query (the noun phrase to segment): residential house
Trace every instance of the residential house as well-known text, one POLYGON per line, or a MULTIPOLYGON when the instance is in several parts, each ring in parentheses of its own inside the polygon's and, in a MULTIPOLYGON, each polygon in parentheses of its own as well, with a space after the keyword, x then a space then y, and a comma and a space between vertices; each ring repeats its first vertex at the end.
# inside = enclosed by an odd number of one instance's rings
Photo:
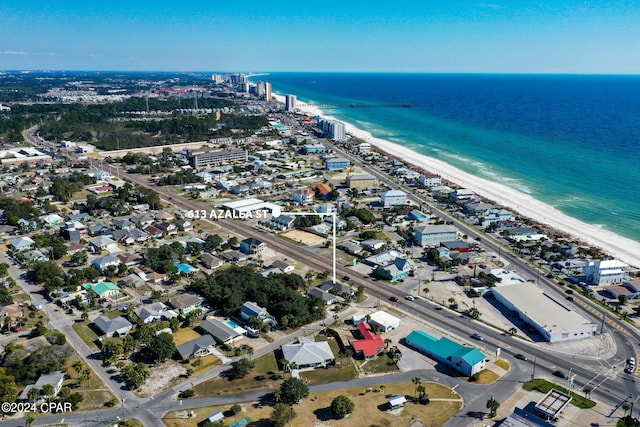
POLYGON ((44 215, 40 217, 40 218, 43 223, 49 227, 54 227, 60 225, 64 220, 64 218, 57 214, 53 213, 45 215, 44 215))
POLYGON ((97 224, 93 224, 88 227, 88 231, 91 236, 103 236, 101 235, 111 234, 112 230, 112 229, 109 225, 102 223, 95 223, 97 224))
POLYGON ((374 274, 379 277, 386 280, 395 281, 402 279, 413 272, 415 265, 413 261, 409 259, 397 257, 393 261, 392 263, 382 266, 380 266, 374 270, 374 274))
POLYGON ((121 286, 128 286, 132 288, 138 288, 145 284, 145 280, 138 275, 139 274, 131 273, 118 281, 118 285, 121 286))
POLYGON ((259 255, 263 254, 266 249, 266 244, 260 240, 256 238, 248 238, 241 241, 240 247, 240 251, 248 255, 259 255))
POLYGON ((22 392, 19 397, 22 400, 29 400, 29 391, 34 388, 42 390, 45 385, 49 385, 53 386, 53 394, 45 397, 48 398, 52 398, 57 396, 62 387, 66 376, 65 372, 61 371, 59 371, 46 374, 41 374, 35 384, 30 385, 26 386, 22 392))
POLYGON ((181 359, 186 359, 192 356, 205 356, 210 354, 212 350, 215 346, 215 341, 211 335, 204 335, 195 339, 180 345, 176 347, 177 352, 181 359))
POLYGON ((258 319, 263 321, 263 323, 268 323, 276 327, 278 323, 274 317, 268 313, 267 309, 260 306, 254 302, 247 301, 242 305, 241 310, 241 316, 242 320, 246 321, 251 317, 255 317, 258 319))
POLYGON ((178 231, 177 227, 174 223, 166 221, 158 224, 157 227, 159 229, 165 234, 172 235, 176 235, 178 231))
POLYGON ((290 262, 279 260, 277 260, 272 263, 272 267, 278 268, 283 271, 282 272, 286 273, 290 273, 296 269, 296 263, 292 261, 290 262))
POLYGON ((243 337, 243 334, 235 330, 226 324, 212 318, 202 321, 198 328, 213 337, 215 341, 221 344, 229 344, 234 342, 243 337))
POLYGON ((372 252, 381 249, 385 246, 385 241, 381 240, 372 239, 368 239, 360 242, 360 246, 361 246, 365 249, 372 252))
POLYGON ((248 259, 248 255, 243 253, 239 251, 231 250, 230 250, 220 254, 221 258, 230 263, 235 264, 249 260, 248 259))
POLYGON ((466 376, 471 376, 485 369, 485 364, 486 356, 476 348, 464 346, 444 337, 438 339, 420 330, 415 330, 408 335, 405 339, 407 345, 443 364, 456 370, 466 376))
POLYGON ((139 319, 145 324, 152 323, 158 321, 162 319, 164 314, 167 310, 167 306, 161 302, 152 303, 134 308, 134 312, 139 319))
POLYGON ((293 192, 293 201, 302 205, 312 204, 315 196, 315 192, 312 189, 308 188, 303 188, 305 189, 300 189, 293 192))
POLYGON ((26 261, 30 261, 45 262, 49 260, 49 258, 39 249, 35 249, 29 251, 23 252, 23 255, 26 261))
POLYGON ((204 252, 201 256, 200 259, 202 263, 203 266, 208 269, 215 269, 223 265, 224 261, 221 259, 209 253, 204 252))
POLYGON ((101 300, 109 298, 116 297, 120 289, 118 286, 111 282, 100 282, 98 283, 91 283, 83 285, 83 288, 88 291, 91 290, 95 292, 101 300))
POLYGON ((168 299, 167 305, 178 311, 180 315, 185 316, 190 312, 197 309, 200 309, 202 304, 202 300, 194 295, 186 293, 168 299))
POLYGON ((163 234, 163 230, 159 229, 159 228, 152 225, 148 226, 144 228, 145 233, 152 238, 157 239, 158 239, 162 238, 163 234))
POLYGON ((307 338, 301 337, 299 343, 283 345, 282 348, 283 356, 289 366, 293 365, 299 368, 316 367, 327 367, 335 362, 335 358, 327 341, 314 342, 312 338, 307 338))
POLYGON ((146 227, 153 224, 154 222, 154 218, 150 215, 145 213, 141 213, 141 214, 132 215, 129 219, 131 222, 139 226, 144 229, 146 227))
POLYGON ((325 159, 325 170, 341 170, 348 169, 350 165, 350 161, 348 159, 341 157, 334 157, 325 159))
POLYGON ((119 230, 130 230, 136 228, 136 225, 128 219, 122 218, 121 218, 114 221, 114 227, 119 230))
POLYGON ((119 259, 120 263, 121 262, 127 266, 127 267, 131 267, 139 264, 143 261, 143 257, 140 254, 136 253, 128 254, 130 253, 122 253, 115 256, 119 259))
POLYGON ((288 215, 281 215, 276 217, 272 216, 271 221, 271 225, 277 230, 281 231, 285 231, 290 229, 294 227, 295 217, 288 215))
POLYGON ((356 324, 362 339, 355 340, 351 342, 353 348, 356 355, 363 357, 366 360, 374 358, 381 352, 384 350, 385 346, 384 342, 381 336, 374 333, 367 321, 356 324))
POLYGON ((22 252, 33 249, 35 246, 35 241, 28 236, 22 236, 12 240, 10 244, 12 249, 17 252, 22 252))
POLYGON ((118 257, 111 254, 108 254, 94 259, 91 264, 92 266, 102 273, 108 268, 112 266, 118 267, 121 261, 118 257))
POLYGON ((113 252, 119 251, 117 244, 114 240, 107 236, 99 236, 94 238, 89 241, 90 247, 94 248, 95 251, 98 252, 104 251, 113 252))
POLYGON ((100 338, 103 338, 115 336, 120 336, 124 335, 132 329, 133 325, 125 318, 121 316, 115 317, 114 319, 110 319, 106 316, 102 315, 95 319, 94 322, 95 327, 100 331, 102 335, 100 338))
POLYGON ((185 231, 186 232, 191 231, 193 230, 193 226, 192 222, 188 219, 179 219, 174 222, 175 226, 181 231, 185 231))
POLYGON ((315 186, 315 191, 319 194, 320 198, 324 200, 328 200, 332 191, 332 187, 327 184, 323 183, 320 183, 315 186))
POLYGON ((451 195, 451 199, 457 203, 462 203, 471 200, 476 197, 473 191, 468 189, 455 189, 451 195))
POLYGON ((336 296, 329 292, 323 290, 318 287, 314 287, 307 292, 307 295, 312 298, 319 299, 323 300, 328 305, 336 304, 337 300, 336 296))

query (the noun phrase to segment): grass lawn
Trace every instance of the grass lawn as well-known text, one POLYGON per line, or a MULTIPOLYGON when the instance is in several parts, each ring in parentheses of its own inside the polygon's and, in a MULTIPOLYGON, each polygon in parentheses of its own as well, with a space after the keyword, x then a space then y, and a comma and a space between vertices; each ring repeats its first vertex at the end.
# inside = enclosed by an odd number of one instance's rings
POLYGON ((71 326, 78 336, 94 351, 99 351, 99 349, 95 342, 98 340, 98 336, 94 330, 89 327, 90 321, 84 322, 76 322, 71 326))
POLYGON ((554 389, 572 396, 571 404, 581 409, 586 409, 594 407, 597 403, 581 395, 574 392, 571 392, 564 387, 543 379, 534 379, 523 384, 523 388, 528 391, 535 390, 544 393, 546 393, 552 389, 554 389))
MULTIPOLYGON (((356 256, 348 254, 342 250, 336 248, 336 264, 346 266, 351 266, 353 258, 357 258, 356 256)), ((321 248, 314 251, 319 255, 330 260, 334 259, 333 258, 333 250, 332 246, 327 248, 321 248)))
POLYGON ((498 380, 499 376, 495 373, 492 371, 485 369, 478 374, 478 378, 475 382, 478 384, 489 384, 493 383, 498 380))
POLYGON ((199 219, 198 220, 194 220, 192 221, 193 229, 197 231, 198 233, 201 229, 202 232, 213 232, 220 229, 219 228, 219 227, 210 222, 199 219))
POLYGON ((361 368, 363 371, 369 374, 382 373, 386 373, 395 372, 399 370, 397 366, 393 361, 386 351, 374 359, 360 362, 361 368))
POLYGON ((178 346, 185 343, 198 338, 202 336, 194 330, 182 328, 173 333, 173 337, 175 345, 178 346))
POLYGON ((113 319, 124 314, 121 310, 111 310, 113 311, 106 312, 104 315, 110 319, 113 319))
MULTIPOLYGON (((64 381, 64 386, 70 387, 73 392, 77 392, 83 395, 83 399, 78 406, 78 410, 82 411, 105 408, 105 403, 115 397, 93 370, 89 368, 90 374, 89 378, 86 382, 82 383, 78 380, 79 373, 74 370, 73 365, 77 360, 82 360, 76 353, 70 360, 67 366, 67 375, 71 378, 64 381)), ((88 368, 85 362, 84 367, 88 368)))
POLYGON ((196 385, 193 389, 196 397, 214 396, 224 394, 234 394, 249 391, 265 390, 278 388, 281 382, 279 369, 274 353, 270 353, 254 360, 255 366, 251 373, 244 378, 238 379, 231 381, 225 378, 217 377, 196 385), (271 378, 271 373, 278 375, 271 378))
POLYGON ((211 355, 206 356, 198 358, 192 361, 190 365, 194 371, 192 375, 198 375, 206 371, 212 367, 222 364, 221 360, 216 357, 217 356, 211 355), (194 365, 195 360, 200 360, 199 364, 194 365))
POLYGON ((509 370, 510 369, 510 365, 508 361, 504 359, 497 359, 495 363, 496 365, 505 370, 509 370))
MULTIPOLYGON (((336 427, 401 426, 409 426, 416 421, 431 426, 442 426, 458 412, 462 406, 462 401, 459 395, 448 388, 436 383, 423 383, 429 396, 434 399, 439 395, 442 400, 433 400, 427 405, 407 403, 404 408, 392 413, 388 412, 387 396, 402 395, 414 395, 415 385, 411 382, 386 385, 383 390, 379 388, 371 389, 360 387, 312 394, 300 404, 292 406, 296 416, 290 425, 295 426, 312 426, 320 423, 336 427), (348 418, 338 420, 333 418, 329 409, 332 399, 339 395, 345 395, 355 403, 355 410, 348 418)), ((194 409, 195 417, 186 420, 179 415, 185 411, 170 412, 162 421, 169 427, 195 427, 209 415, 218 411, 227 412, 232 405, 208 407, 194 409)), ((264 420, 269 418, 272 412, 272 407, 254 408, 251 403, 241 404, 243 410, 237 415, 224 418, 225 425, 230 425, 246 417, 251 418, 254 426, 268 426, 264 420)))

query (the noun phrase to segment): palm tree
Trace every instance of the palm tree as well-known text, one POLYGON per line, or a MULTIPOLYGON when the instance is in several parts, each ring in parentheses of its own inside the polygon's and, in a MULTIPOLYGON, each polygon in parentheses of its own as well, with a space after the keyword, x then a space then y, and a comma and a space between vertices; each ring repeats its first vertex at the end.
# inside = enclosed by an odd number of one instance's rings
POLYGON ((421 383, 421 378, 417 377, 414 377, 412 380, 413 385, 414 383, 414 398, 418 397, 417 396, 417 390, 419 385, 420 387, 421 383))
POLYGON ((513 336, 517 334, 517 329, 515 327, 511 327, 508 331, 509 335, 513 336))

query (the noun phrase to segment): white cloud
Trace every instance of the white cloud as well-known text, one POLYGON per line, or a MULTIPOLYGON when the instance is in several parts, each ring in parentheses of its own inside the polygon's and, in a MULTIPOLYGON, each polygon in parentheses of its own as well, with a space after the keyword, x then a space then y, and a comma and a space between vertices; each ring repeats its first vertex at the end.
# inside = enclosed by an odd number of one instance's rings
POLYGON ((23 51, 2 51, 1 53, 0 51, 0 55, 6 55, 23 56, 28 55, 28 53, 23 51))

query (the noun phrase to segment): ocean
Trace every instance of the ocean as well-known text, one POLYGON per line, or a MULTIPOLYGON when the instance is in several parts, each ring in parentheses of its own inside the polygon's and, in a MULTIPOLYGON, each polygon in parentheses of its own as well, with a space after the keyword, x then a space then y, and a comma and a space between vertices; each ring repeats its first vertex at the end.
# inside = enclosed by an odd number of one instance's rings
POLYGON ((378 137, 440 160, 471 174, 508 185, 586 223, 596 225, 620 235, 640 242, 640 131, 640 76, 598 75, 510 75, 346 73, 273 73, 252 78, 271 82, 274 94, 295 94, 300 101, 313 104, 332 105, 322 107, 323 113, 349 123, 378 137), (351 108, 347 105, 354 104, 411 104, 413 108, 351 108))

